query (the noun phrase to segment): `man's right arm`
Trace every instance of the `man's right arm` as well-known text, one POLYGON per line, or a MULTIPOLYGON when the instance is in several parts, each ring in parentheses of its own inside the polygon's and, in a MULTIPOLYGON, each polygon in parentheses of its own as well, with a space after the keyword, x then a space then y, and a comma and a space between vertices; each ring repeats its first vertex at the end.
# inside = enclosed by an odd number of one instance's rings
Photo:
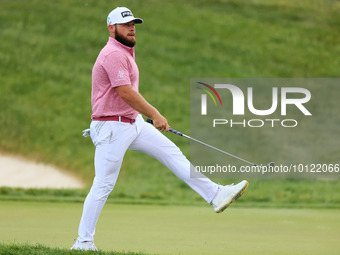
POLYGON ((161 115, 155 107, 154 107, 145 100, 142 95, 133 89, 131 85, 124 85, 116 87, 115 88, 115 89, 124 102, 134 109, 147 117, 152 119, 155 127, 161 131, 165 131, 168 132, 170 127, 169 126, 167 121, 166 118, 161 115))

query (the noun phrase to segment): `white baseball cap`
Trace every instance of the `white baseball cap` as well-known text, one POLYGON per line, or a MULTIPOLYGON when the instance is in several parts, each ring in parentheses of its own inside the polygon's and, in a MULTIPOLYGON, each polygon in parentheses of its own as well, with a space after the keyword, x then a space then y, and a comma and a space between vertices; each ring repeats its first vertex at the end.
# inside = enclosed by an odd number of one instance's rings
POLYGON ((127 23, 134 20, 136 24, 144 23, 143 22, 143 20, 139 18, 135 18, 132 13, 128 8, 124 7, 118 7, 111 11, 107 18, 107 23, 108 27, 110 25, 127 23))

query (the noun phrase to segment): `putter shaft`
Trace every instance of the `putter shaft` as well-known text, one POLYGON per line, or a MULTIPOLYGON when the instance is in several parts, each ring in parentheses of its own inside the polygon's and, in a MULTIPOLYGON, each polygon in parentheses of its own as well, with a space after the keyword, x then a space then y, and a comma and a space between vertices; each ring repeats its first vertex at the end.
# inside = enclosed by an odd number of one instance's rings
MULTIPOLYGON (((211 145, 205 143, 201 141, 184 134, 178 131, 171 128, 168 130, 173 133, 184 137, 188 139, 196 142, 200 144, 208 147, 215 150, 232 157, 237 159, 246 163, 254 166, 258 166, 258 165, 241 158, 230 153, 226 152, 211 145)), ((151 119, 147 118, 146 122, 153 124, 153 122, 151 119)))

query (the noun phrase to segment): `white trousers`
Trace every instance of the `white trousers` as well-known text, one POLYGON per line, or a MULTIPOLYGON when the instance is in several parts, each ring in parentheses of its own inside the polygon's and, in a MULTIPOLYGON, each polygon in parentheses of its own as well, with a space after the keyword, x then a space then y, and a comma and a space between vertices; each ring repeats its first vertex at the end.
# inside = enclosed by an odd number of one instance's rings
POLYGON ((191 164, 176 145, 150 124, 145 122, 139 114, 134 124, 126 123, 115 121, 92 121, 90 128, 91 137, 93 142, 96 147, 95 156, 95 176, 92 187, 84 202, 83 211, 78 232, 79 236, 78 240, 82 242, 94 240, 95 228, 100 213, 110 193, 113 189, 117 180, 125 153, 129 149, 145 153, 158 160, 173 172, 175 175, 186 183, 204 199, 210 203, 216 194, 219 186, 207 178, 190 178, 190 170, 191 164))

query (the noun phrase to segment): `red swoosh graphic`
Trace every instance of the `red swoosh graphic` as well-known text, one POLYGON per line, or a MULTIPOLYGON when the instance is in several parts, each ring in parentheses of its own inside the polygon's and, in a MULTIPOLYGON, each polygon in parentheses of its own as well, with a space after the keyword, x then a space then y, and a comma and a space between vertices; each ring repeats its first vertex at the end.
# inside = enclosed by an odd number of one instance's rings
POLYGON ((213 91, 219 100, 222 107, 222 102, 220 97, 216 90, 211 86, 207 84, 200 82, 196 82, 207 87, 213 91))

